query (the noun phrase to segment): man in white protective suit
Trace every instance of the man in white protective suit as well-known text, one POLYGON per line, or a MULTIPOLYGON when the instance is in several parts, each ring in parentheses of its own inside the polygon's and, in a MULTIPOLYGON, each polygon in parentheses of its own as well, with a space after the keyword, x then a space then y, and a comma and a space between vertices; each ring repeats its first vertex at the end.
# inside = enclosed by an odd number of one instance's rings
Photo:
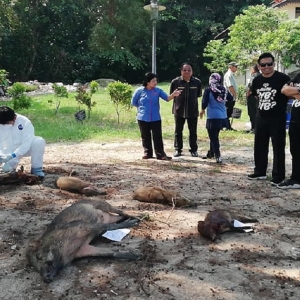
POLYGON ((43 171, 43 158, 46 142, 42 137, 35 136, 34 128, 30 120, 25 116, 15 113, 14 110, 6 106, 0 106, 0 163, 3 172, 14 172, 21 158, 25 156, 31 156, 31 173, 44 179, 45 175, 43 171))

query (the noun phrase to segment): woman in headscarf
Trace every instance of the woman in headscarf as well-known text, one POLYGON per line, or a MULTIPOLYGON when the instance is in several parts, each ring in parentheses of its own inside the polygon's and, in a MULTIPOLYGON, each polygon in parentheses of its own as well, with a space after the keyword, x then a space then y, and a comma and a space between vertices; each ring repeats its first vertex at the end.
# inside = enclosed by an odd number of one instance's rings
POLYGON ((205 89, 202 100, 202 110, 200 113, 200 118, 204 118, 203 117, 207 108, 207 116, 206 127, 210 141, 210 148, 205 158, 211 158, 215 157, 217 163, 222 163, 222 160, 220 152, 219 133, 222 128, 228 128, 228 122, 225 101, 233 101, 232 95, 226 91, 225 87, 221 83, 221 76, 217 73, 212 73, 209 79, 209 86, 205 89))

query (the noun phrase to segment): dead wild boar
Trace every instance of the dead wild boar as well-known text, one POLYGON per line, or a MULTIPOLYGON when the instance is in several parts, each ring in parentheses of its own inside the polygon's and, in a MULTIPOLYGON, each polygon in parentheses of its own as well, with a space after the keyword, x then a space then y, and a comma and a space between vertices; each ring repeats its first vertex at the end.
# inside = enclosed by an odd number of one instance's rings
POLYGON ((106 191, 100 190, 91 184, 90 182, 84 181, 78 178, 74 177, 68 177, 64 176, 66 177, 60 177, 55 181, 55 185, 57 188, 71 192, 83 194, 87 196, 104 195, 106 195, 106 191))
POLYGON ((135 190, 133 195, 133 199, 143 202, 153 203, 166 204, 173 206, 173 202, 176 207, 189 206, 193 205, 190 200, 176 193, 157 187, 140 187, 135 190))
POLYGON ((74 259, 88 256, 111 257, 129 259, 138 259, 140 255, 128 252, 115 252, 101 247, 97 247, 90 245, 91 241, 105 232, 105 231, 132 227, 138 224, 140 219, 136 217, 128 215, 108 204, 107 202, 99 200, 82 200, 73 204, 59 213, 50 224, 40 239, 29 242, 27 253, 27 257, 29 264, 35 268, 41 275, 44 281, 48 283, 52 281, 59 271, 74 259))
POLYGON ((227 231, 244 232, 244 229, 249 229, 253 228, 250 226, 238 227, 234 227, 234 220, 237 220, 241 222, 249 223, 253 223, 258 222, 258 220, 236 215, 228 211, 222 210, 217 209, 217 210, 212 211, 207 214, 204 221, 198 221, 198 230, 201 236, 210 238, 213 242, 217 239, 218 235, 222 233, 227 231))

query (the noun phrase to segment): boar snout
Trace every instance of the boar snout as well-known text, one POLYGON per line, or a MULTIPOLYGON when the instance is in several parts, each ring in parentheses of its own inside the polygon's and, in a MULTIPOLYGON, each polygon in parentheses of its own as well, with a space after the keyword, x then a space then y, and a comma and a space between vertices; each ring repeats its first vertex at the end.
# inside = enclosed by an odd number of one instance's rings
POLYGON ((44 282, 47 283, 49 283, 53 281, 55 276, 56 276, 60 268, 59 268, 56 266, 51 262, 47 262, 44 266, 41 267, 40 272, 44 282))

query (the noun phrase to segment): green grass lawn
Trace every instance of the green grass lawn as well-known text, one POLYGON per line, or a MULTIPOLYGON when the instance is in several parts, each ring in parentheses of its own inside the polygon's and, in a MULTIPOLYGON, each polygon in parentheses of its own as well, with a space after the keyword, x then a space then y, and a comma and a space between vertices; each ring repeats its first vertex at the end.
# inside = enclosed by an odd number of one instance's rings
MULTIPOLYGON (((138 126, 136 122, 136 109, 124 110, 122 109, 120 115, 120 123, 117 122, 117 114, 114 106, 110 100, 109 93, 104 89, 100 89, 91 99, 97 103, 92 109, 90 120, 84 120, 82 123, 75 120, 74 114, 80 109, 85 109, 84 105, 79 106, 74 98, 75 93, 69 94, 69 98, 63 98, 58 112, 55 116, 55 103, 54 94, 33 96, 33 104, 29 109, 17 111, 20 113, 29 117, 35 126, 36 134, 44 137, 48 143, 55 142, 72 142, 93 141, 106 142, 130 140, 139 140, 140 136, 138 126)), ((238 104, 236 106, 243 109, 242 118, 233 120, 233 127, 242 129, 237 132, 221 132, 222 147, 227 145, 231 147, 236 145, 240 146, 245 145, 252 145, 253 141, 253 135, 244 133, 245 123, 248 122, 248 117, 246 107, 238 104)), ((174 128, 174 119, 171 112, 172 102, 161 101, 161 111, 163 126, 163 133, 164 139, 173 140, 174 128)), ((205 120, 200 120, 198 127, 198 135, 200 141, 208 141, 207 134, 205 127, 205 120)), ((158 85, 168 93, 169 88, 169 83, 162 83, 158 85)), ((187 128, 185 128, 184 135, 187 143, 188 133, 187 128)), ((11 106, 9 101, 7 105, 11 106)))

